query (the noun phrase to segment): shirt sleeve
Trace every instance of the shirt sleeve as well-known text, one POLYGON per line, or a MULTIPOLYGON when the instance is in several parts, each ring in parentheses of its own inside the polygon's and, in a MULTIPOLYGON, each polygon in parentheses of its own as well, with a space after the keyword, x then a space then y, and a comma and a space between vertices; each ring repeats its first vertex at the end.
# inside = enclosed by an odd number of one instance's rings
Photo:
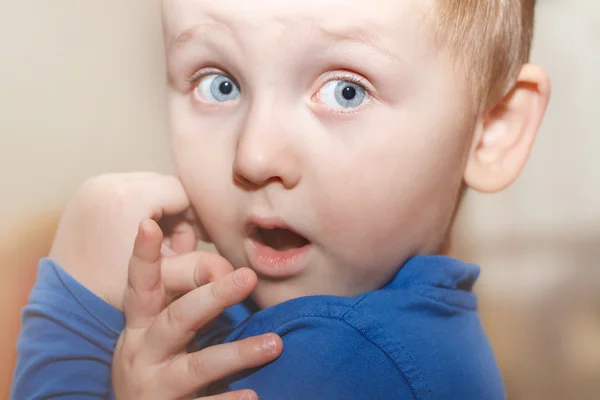
POLYGON ((226 383, 215 391, 249 389, 255 390, 261 400, 301 399, 322 400, 354 400, 377 399, 412 400, 416 398, 408 382, 400 370, 384 351, 367 339, 364 335, 342 320, 322 318, 305 318, 293 327, 285 327, 284 332, 278 332, 282 337, 284 344, 284 350, 280 358, 265 367, 253 370, 237 376, 228 384, 226 383))
POLYGON ((90 292, 50 259, 42 259, 39 264, 37 281, 30 295, 28 304, 22 312, 22 328, 17 342, 18 358, 14 375, 11 400, 56 398, 63 399, 113 399, 110 378, 111 361, 118 337, 124 326, 124 315, 90 292))

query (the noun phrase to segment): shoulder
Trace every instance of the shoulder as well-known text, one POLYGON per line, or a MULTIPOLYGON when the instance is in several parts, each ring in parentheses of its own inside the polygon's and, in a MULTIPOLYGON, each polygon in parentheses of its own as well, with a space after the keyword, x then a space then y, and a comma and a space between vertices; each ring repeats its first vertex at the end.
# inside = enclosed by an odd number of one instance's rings
POLYGON ((383 288, 355 298, 320 296, 296 299, 256 313, 237 328, 228 339, 235 340, 268 332, 275 332, 282 336, 284 343, 284 353, 280 359, 261 371, 277 371, 278 366, 288 367, 290 375, 296 377, 299 370, 307 376, 307 382, 323 371, 327 377, 336 370, 335 380, 342 380, 352 387, 386 385, 394 376, 396 380, 390 387, 400 387, 411 396, 363 394, 363 398, 465 399, 470 398, 505 399, 504 387, 493 352, 477 315, 477 299, 471 290, 479 273, 479 268, 443 257, 418 257, 406 263, 391 283, 383 288), (381 376, 385 377, 383 384, 376 380, 381 376))
POLYGON ((371 293, 345 315, 344 321, 359 331, 382 351, 389 356, 411 384, 419 398, 448 399, 484 398, 491 400, 500 400, 506 398, 503 382, 491 347, 480 321, 476 308, 476 298, 473 293, 423 285, 418 285, 402 290, 383 290, 371 293))
MULTIPOLYGON (((299 299, 254 315, 234 333, 230 340, 235 340, 267 332, 277 332, 284 340, 284 353, 280 359, 247 378, 259 385, 281 374, 289 374, 301 387, 321 378, 354 388, 364 398, 432 399, 443 398, 448 400, 469 398, 504 399, 504 389, 494 356, 476 312, 475 296, 470 293, 449 293, 447 289, 416 286, 400 290, 381 290, 353 299, 326 297, 299 299), (364 393, 363 389, 389 391, 385 393, 364 393)), ((294 398, 291 393, 279 394, 283 398, 294 398)), ((316 398, 336 398, 333 393, 316 398)))
POLYGON ((464 399, 469 398, 502 399, 506 397, 502 380, 492 349, 482 326, 477 311, 477 298, 472 289, 479 275, 479 268, 450 258, 438 256, 416 257, 405 264, 394 280, 384 288, 367 294, 345 314, 345 321, 358 330, 389 356, 403 372, 422 398, 464 399))
POLYGON ((411 400, 417 399, 409 382, 393 360, 374 343, 369 340, 358 330, 337 316, 312 314, 295 319, 275 330, 282 337, 284 344, 284 352, 275 362, 229 382, 227 389, 232 390, 250 388, 256 391, 261 399, 320 399, 341 400, 388 399, 411 400))

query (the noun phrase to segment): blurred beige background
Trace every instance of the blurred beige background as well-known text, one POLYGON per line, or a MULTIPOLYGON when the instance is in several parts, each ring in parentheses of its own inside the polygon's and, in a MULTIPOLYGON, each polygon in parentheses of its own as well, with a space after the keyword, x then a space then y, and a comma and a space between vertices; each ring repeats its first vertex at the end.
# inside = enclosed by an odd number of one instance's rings
MULTIPOLYGON (((469 194, 456 230, 456 254, 484 266, 479 286, 482 316, 504 372, 511 399, 598 399, 600 388, 600 166, 597 115, 600 104, 600 3, 596 0, 539 0, 537 30, 533 61, 543 66, 553 78, 554 93, 550 109, 530 162, 522 178, 508 192, 492 196, 469 194)), ((171 172, 170 157, 165 127, 163 66, 157 1, 0 0, 0 238, 2 322, 10 325, 1 333, 0 350, 5 362, 0 367, 0 399, 8 390, 19 318, 17 310, 25 302, 27 289, 34 278, 36 259, 46 253, 59 210, 78 185, 88 176, 111 171, 149 170, 171 172)))

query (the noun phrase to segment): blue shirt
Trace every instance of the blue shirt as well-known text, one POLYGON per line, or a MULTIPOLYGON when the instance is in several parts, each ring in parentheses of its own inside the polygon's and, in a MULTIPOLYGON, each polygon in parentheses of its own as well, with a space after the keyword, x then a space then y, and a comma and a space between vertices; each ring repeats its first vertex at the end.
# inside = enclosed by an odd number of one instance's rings
MULTIPOLYGON (((409 260, 386 287, 354 298, 317 296, 295 299, 264 310, 257 310, 249 303, 232 307, 209 329, 197 336, 199 348, 270 332, 278 333, 284 341, 284 351, 280 358, 266 366, 242 373, 212 385, 205 392, 213 394, 232 389, 251 388, 257 392, 261 400, 328 399, 360 400, 417 399, 467 400, 471 399, 500 400, 505 398, 504 387, 491 349, 476 312, 476 296, 471 292, 480 270, 456 260, 439 256, 421 256, 409 260)), ((18 341, 19 356, 12 394, 13 399, 32 399, 54 397, 80 399, 113 398, 110 386, 110 366, 113 349, 124 324, 123 315, 92 294, 47 258, 40 263, 38 280, 23 314, 23 328, 18 341)))

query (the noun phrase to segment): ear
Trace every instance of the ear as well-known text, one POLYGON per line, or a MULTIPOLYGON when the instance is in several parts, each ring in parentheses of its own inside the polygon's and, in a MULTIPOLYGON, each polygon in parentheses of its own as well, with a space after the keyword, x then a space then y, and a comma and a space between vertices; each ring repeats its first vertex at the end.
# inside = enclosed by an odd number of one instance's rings
POLYGON ((531 149, 545 113, 549 101, 551 89, 550 81, 546 73, 537 66, 528 64, 523 67, 513 90, 508 94, 496 105, 490 108, 481 118, 468 159, 465 171, 464 178, 467 185, 477 191, 487 193, 499 192, 514 182, 519 176, 529 157, 531 149))

